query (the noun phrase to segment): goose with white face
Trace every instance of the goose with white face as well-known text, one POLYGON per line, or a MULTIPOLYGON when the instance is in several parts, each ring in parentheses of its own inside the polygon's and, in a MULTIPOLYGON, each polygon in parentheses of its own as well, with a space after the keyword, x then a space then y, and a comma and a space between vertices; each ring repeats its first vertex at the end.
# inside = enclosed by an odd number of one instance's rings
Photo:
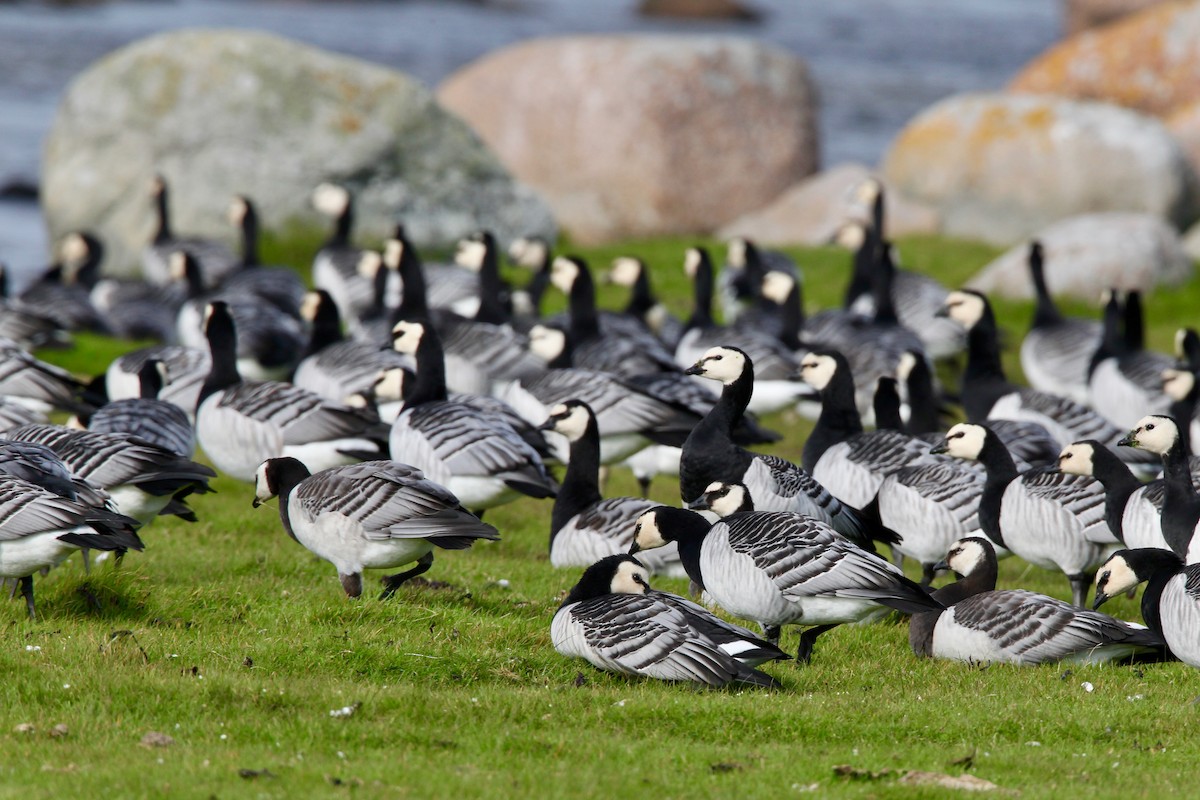
POLYGON ((240 226, 245 221, 249 211, 249 204, 245 198, 239 195, 235 195, 232 199, 227 211, 227 218, 231 225, 240 226))
POLYGON ((1112 556, 1096 574, 1095 583, 1096 590, 1095 594, 1094 607, 1098 607, 1107 599, 1133 590, 1142 580, 1122 554, 1118 553, 1112 556))
POLYGON ((552 430, 564 436, 571 442, 578 442, 585 434, 590 416, 585 406, 579 403, 560 403, 553 407, 547 420, 552 430))
POLYGON ((400 321, 392 328, 393 349, 400 353, 415 356, 425 332, 424 325, 418 322, 400 321))
POLYGON ((842 226, 838 231, 834 238, 834 242, 838 245, 846 249, 854 251, 861 248, 866 239, 867 234, 865 225, 860 222, 851 222, 842 226))
POLYGON ((272 470, 270 461, 264 461, 257 469, 255 475, 255 495, 252 505, 257 508, 278 495, 278 490, 273 481, 275 476, 272 470))
POLYGON ((1142 418, 1130 432, 1117 445, 1140 448, 1161 455, 1166 455, 1179 440, 1179 430, 1174 421, 1169 417, 1157 415, 1149 415, 1142 418))
POLYGON ((308 322, 314 322, 321 303, 321 297, 319 293, 312 291, 305 293, 299 308, 299 312, 302 319, 308 322))
POLYGON ((965 577, 972 574, 987 561, 987 553, 982 543, 976 539, 966 537, 955 542, 947 554, 945 565, 951 570, 961 576, 965 577))
POLYGON ((962 291, 952 291, 947 296, 939 315, 947 317, 969 331, 984 317, 986 305, 983 298, 975 294, 962 291))
POLYGON ((564 294, 570 294, 572 289, 582 270, 581 265, 575 260, 568 257, 559 256, 554 259, 551 266, 551 283, 564 294))
POLYGON ((740 484, 728 484, 721 482, 713 482, 707 488, 699 502, 701 509, 710 511, 722 519, 737 513, 745 506, 747 498, 747 490, 745 486, 740 484))
POLYGON ((1058 467, 1061 472, 1084 476, 1092 476, 1094 472, 1094 447, 1089 443, 1077 442, 1065 447, 1060 454, 1058 460, 1058 467))
POLYGON ((639 259, 632 257, 617 257, 612 263, 608 278, 611 283, 626 288, 631 288, 641 276, 644 266, 639 259))
POLYGON ((777 270, 767 271, 763 278, 761 290, 763 297, 778 305, 783 305, 787 300, 796 284, 795 278, 787 273, 777 270))
POLYGON ((1176 369, 1167 369, 1162 371, 1162 391, 1175 402, 1180 402, 1186 399, 1195 387, 1195 375, 1190 370, 1176 369))
POLYGON ((60 245, 60 256, 64 263, 70 266, 75 266, 87 259, 90 253, 90 248, 86 240, 78 233, 73 232, 66 235, 60 245))
POLYGON ((532 270, 540 269, 547 259, 549 252, 549 245, 543 240, 536 237, 518 237, 509 246, 508 255, 517 266, 532 270))
POLYGON ((800 369, 801 378, 809 385, 818 391, 822 391, 829 385, 837 371, 837 363, 833 356, 810 353, 805 355, 801 362, 800 369))
POLYGON ((487 246, 485 242, 473 238, 461 239, 457 244, 454 260, 455 264, 474 272, 481 271, 487 252, 487 246))
POLYGON ((699 249, 692 247, 685 250, 684 269, 686 276, 690 279, 695 279, 699 271, 699 267, 702 260, 702 255, 699 249))
POLYGON ((641 515, 636 522, 634 532, 634 546, 639 550, 651 550, 667 546, 669 541, 663 534, 657 522, 657 513, 654 509, 641 515))
POLYGON ((944 454, 968 460, 977 460, 982 452, 986 440, 987 430, 981 426, 969 423, 958 423, 951 428, 943 440, 930 451, 936 454, 944 454))
POLYGON ((649 572, 645 567, 633 560, 627 560, 620 563, 614 573, 610 588, 612 594, 644 594, 650 589, 649 582, 649 572))
POLYGON ((746 356, 736 349, 718 346, 709 349, 695 365, 685 371, 688 375, 696 375, 718 381, 726 385, 730 384, 737 380, 743 375, 746 365, 746 356))
POLYGON ((350 203, 350 193, 343 187, 328 183, 321 183, 313 192, 312 201, 314 208, 323 215, 329 217, 337 217, 344 214, 350 203))
POLYGON ((917 356, 910 351, 906 351, 902 353, 897 361, 896 373, 897 380, 903 383, 907 382, 917 364, 917 356))
POLYGON ((530 351, 539 358, 549 363, 560 357, 566 349, 566 335, 564 331, 549 326, 535 325, 530 330, 528 336, 530 351))
POLYGON ((746 266, 747 256, 747 240, 741 237, 735 237, 729 241, 728 245, 726 258, 729 265, 736 269, 742 269, 746 266))

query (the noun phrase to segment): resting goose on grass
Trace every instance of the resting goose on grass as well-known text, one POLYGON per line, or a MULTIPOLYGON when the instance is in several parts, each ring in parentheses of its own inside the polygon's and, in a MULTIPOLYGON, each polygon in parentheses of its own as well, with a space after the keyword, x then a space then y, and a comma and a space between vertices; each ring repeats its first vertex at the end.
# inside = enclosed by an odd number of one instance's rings
POLYGON ((22 347, 30 350, 41 347, 68 347, 71 343, 70 335, 57 320, 45 315, 9 296, 9 275, 8 268, 0 262, 0 338, 12 340, 22 347))
POLYGON ((1161 415, 1148 415, 1139 420, 1136 426, 1118 443, 1124 446, 1141 449, 1160 456, 1163 464, 1164 497, 1160 518, 1161 532, 1166 544, 1179 556, 1193 564, 1193 559, 1200 560, 1200 543, 1194 535, 1200 521, 1200 495, 1193 484, 1188 456, 1184 448, 1180 428, 1172 417, 1161 415))
POLYGON ((23 405, 38 413, 47 414, 56 409, 71 411, 89 410, 90 405, 83 397, 85 386, 65 370, 37 359, 12 341, 0 340, 0 398, 23 405))
POLYGON ((539 236, 524 236, 513 239, 508 249, 508 255, 514 265, 532 272, 532 276, 522 289, 512 291, 513 325, 526 332, 542 315, 542 301, 546 291, 550 285, 550 269, 552 258, 551 244, 539 236))
POLYGON ((435 548, 451 550, 468 549, 478 539, 499 540, 496 529, 484 523, 461 506, 457 498, 444 487, 426 479, 419 469, 392 461, 372 461, 331 468, 312 475, 304 464, 291 457, 267 459, 256 471, 254 508, 278 495, 280 517, 286 532, 303 546, 335 566, 347 597, 356 598, 362 594, 362 570, 370 568, 392 568, 415 562, 413 569, 383 578, 382 599, 391 595, 406 581, 427 571, 432 566, 435 548))
POLYGON ((521 494, 537 498, 554 497, 556 488, 537 452, 504 420, 488 415, 469 405, 449 400, 446 386, 442 348, 436 332, 421 323, 400 321, 394 331, 396 351, 416 357, 417 368, 414 387, 402 411, 392 425, 389 441, 391 458, 415 465, 432 480, 447 487, 468 508, 479 511, 514 500, 521 494))
POLYGON ((720 687, 733 683, 770 688, 782 688, 774 678, 753 668, 755 664, 788 657, 780 649, 745 630, 717 618, 705 609, 682 598, 650 589, 647 569, 631 556, 613 555, 588 566, 551 621, 551 638, 557 651, 570 658, 582 658, 599 669, 620 674, 720 687))
POLYGON ((315 255, 312 267, 312 279, 314 287, 329 292, 343 316, 352 324, 372 307, 373 299, 373 280, 359 273, 359 264, 365 252, 351 243, 350 239, 354 222, 353 197, 345 187, 323 182, 312 193, 312 203, 318 213, 335 220, 334 232, 315 255))
POLYGON ((932 452, 980 462, 985 467, 987 476, 978 509, 979 526, 988 539, 1036 566, 1064 573, 1069 579, 1075 606, 1085 607, 1087 590, 1094 570, 1118 542, 1105 523, 1105 495, 1103 486, 1093 478, 1064 474, 1053 468, 1036 468, 1019 474, 1008 450, 994 432, 982 425, 959 423, 951 428, 942 442, 934 447, 932 452))
POLYGON ((1133 590, 1139 583, 1148 582, 1141 599, 1142 616, 1149 628, 1164 639, 1172 655, 1192 667, 1200 666, 1200 565, 1185 565, 1178 555, 1168 551, 1150 548, 1119 550, 1097 571, 1094 607, 1098 608, 1110 598, 1133 590))
POLYGON ((742 329, 753 328, 769 335, 776 335, 779 323, 778 310, 769 303, 762 303, 761 287, 764 277, 771 272, 784 273, 799 281, 799 271, 795 262, 783 252, 760 249, 752 240, 742 237, 734 237, 727 243, 726 258, 718 279, 718 292, 724 317, 727 323, 742 329))
POLYGON ((656 297, 651 286, 649 270, 644 261, 633 257, 617 257, 612 263, 608 276, 610 283, 630 289, 630 297, 623 313, 639 320, 673 353, 684 331, 683 322, 671 313, 656 297))
POLYGON ((861 621, 887 607, 911 613, 941 607, 918 586, 903 575, 897 567, 849 542, 826 524, 803 515, 785 512, 755 512, 744 485, 714 483, 696 505, 712 511, 722 519, 712 525, 703 517, 688 510, 659 507, 644 514, 637 524, 631 554, 677 542, 683 566, 691 580, 728 613, 762 624, 767 640, 777 643, 782 625, 793 624, 807 626, 801 636, 796 660, 808 664, 816 637, 839 624, 861 621))
POLYGON ((955 541, 942 565, 961 576, 959 580, 934 592, 933 597, 947 608, 913 615, 910 622, 909 641, 915 655, 961 661, 973 664, 1004 663, 1027 665, 1064 661, 1082 664, 1095 664, 1163 651, 1163 638, 1159 633, 1097 612, 1079 608, 1052 597, 1023 590, 996 590, 997 562, 990 541, 974 537, 955 541))
POLYGON ((1096 411, 1118 427, 1130 428, 1141 416, 1150 413, 1167 413, 1172 399, 1163 392, 1162 373, 1176 365, 1172 356, 1147 350, 1144 345, 1144 323, 1140 292, 1132 291, 1126 295, 1123 319, 1123 331, 1113 347, 1105 352, 1104 357, 1096 362, 1089 376, 1089 390, 1091 405, 1096 411))
POLYGON ((233 319, 225 303, 217 301, 209 305, 206 327, 212 366, 199 394, 196 422, 197 440, 216 467, 237 480, 253 482, 258 466, 269 458, 291 455, 315 470, 376 458, 385 453, 387 428, 371 413, 324 399, 309 391, 287 383, 243 381, 236 366, 237 334, 233 319))
MULTIPOLYGON (((627 552, 632 542, 634 525, 641 515, 659 504, 647 500, 628 497, 602 498, 599 485, 600 455, 600 437, 594 414, 585 402, 570 400, 554 407, 543 427, 565 436, 570 444, 570 461, 555 500, 551 518, 550 561, 556 567, 587 566, 604 557, 627 552)), ((653 573, 681 577, 685 574, 679 561, 677 549, 673 547, 650 553, 641 561, 653 573)))

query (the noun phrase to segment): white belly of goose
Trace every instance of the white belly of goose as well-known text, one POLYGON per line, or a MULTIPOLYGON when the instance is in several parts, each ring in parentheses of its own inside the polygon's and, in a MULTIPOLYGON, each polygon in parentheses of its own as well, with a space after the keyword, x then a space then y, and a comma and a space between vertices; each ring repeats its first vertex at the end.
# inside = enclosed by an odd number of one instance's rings
MULTIPOLYGON (((45 533, 34 534, 16 539, 0 541, 0 578, 19 578, 28 576, 42 568, 55 566, 63 561, 76 550, 77 546, 61 542, 58 537, 70 531, 61 530, 45 533)), ((81 527, 72 530, 82 533, 95 534, 91 527, 81 527)))
POLYGON ((171 495, 154 496, 132 485, 123 485, 108 488, 107 490, 117 512, 133 518, 144 525, 154 520, 171 499, 171 495))
POLYGON ((196 417, 196 432, 197 440, 204 452, 218 469, 240 481, 253 482, 258 466, 267 459, 283 455, 283 435, 276 426, 248 417, 229 407, 219 405, 224 392, 217 392, 207 398, 200 404, 196 417))
POLYGON ((323 513, 314 517, 305 510, 294 495, 289 501, 289 512, 294 533, 301 544, 336 567, 340 574, 354 574, 370 568, 392 568, 413 562, 433 549, 433 545, 425 538, 369 538, 364 535, 362 525, 336 513, 323 513))
POLYGON ((1187 582, 1188 576, 1186 571, 1171 578, 1164 589, 1160 602, 1160 612, 1163 636, 1171 650, 1182 662, 1194 667, 1200 667, 1200 604, 1195 597, 1187 591, 1187 582))

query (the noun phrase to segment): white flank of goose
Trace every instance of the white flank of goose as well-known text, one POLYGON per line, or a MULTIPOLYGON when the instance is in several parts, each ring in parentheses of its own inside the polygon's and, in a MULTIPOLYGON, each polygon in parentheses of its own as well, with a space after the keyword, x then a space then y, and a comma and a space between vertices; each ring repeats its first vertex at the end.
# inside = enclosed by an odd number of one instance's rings
POLYGON ((961 579, 935 592, 933 596, 947 607, 944 611, 915 614, 910 623, 910 644, 917 655, 960 661, 973 664, 1002 663, 1029 665, 1063 661, 1085 664, 1101 663, 1162 650, 1162 637, 1152 630, 1072 605, 1058 599, 1024 590, 996 590, 997 564, 990 542, 982 538, 967 538, 954 542, 943 565, 960 575, 961 579))
POLYGON ((1200 589, 1200 565, 1184 565, 1181 559, 1171 551, 1152 549, 1119 550, 1101 567, 1096 576, 1096 593, 1094 606, 1098 608, 1109 598, 1131 591, 1140 583, 1148 582, 1141 601, 1142 616, 1148 627, 1164 639, 1172 655, 1192 667, 1200 667, 1200 589))
POLYGON ((826 524, 797 513, 753 511, 744 485, 713 484, 699 504, 723 518, 711 526, 702 516, 686 510, 660 507, 646 513, 637 523, 632 553, 676 542, 684 566, 691 580, 728 613, 762 624, 768 640, 777 642, 782 624, 812 625, 801 636, 796 660, 808 663, 817 636, 840 624, 859 621, 888 607, 912 613, 941 607, 893 565, 851 543, 826 524))
POLYGON ((731 683, 781 689, 776 679, 747 665, 787 657, 781 650, 742 628, 724 622, 701 607, 673 595, 650 590, 647 569, 631 556, 615 555, 600 560, 588 568, 556 612, 551 623, 551 637, 557 651, 570 658, 580 658, 605 671, 669 681, 686 681, 719 688, 731 683))
POLYGON ((347 597, 356 598, 362 594, 362 570, 370 568, 391 568, 417 562, 411 570, 384 577, 381 599, 390 596, 402 583, 427 571, 432 566, 434 549, 464 550, 480 539, 499 540, 497 530, 468 512, 446 488, 426 479, 418 469, 392 461, 371 461, 329 469, 313 474, 295 458, 267 459, 256 471, 254 507, 278 495, 279 513, 286 532, 306 548, 335 566, 347 597))

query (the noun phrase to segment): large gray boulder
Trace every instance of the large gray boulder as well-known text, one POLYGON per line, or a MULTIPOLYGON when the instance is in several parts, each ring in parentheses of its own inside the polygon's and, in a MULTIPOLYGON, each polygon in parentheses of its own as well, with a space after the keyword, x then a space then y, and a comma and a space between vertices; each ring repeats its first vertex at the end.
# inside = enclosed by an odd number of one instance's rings
POLYGON ((1196 177, 1181 148, 1158 120, 1112 105, 1029 95, 978 94, 956 96, 935 104, 912 120, 892 143, 883 164, 884 179, 905 195, 936 207, 942 216, 943 233, 1005 244, 1014 243, 1058 219, 1091 212, 1120 211, 1152 213, 1183 229, 1197 216, 1196 177))
POLYGON ((270 35, 234 30, 186 30, 149 37, 104 57, 73 81, 62 101, 44 150, 42 203, 52 237, 80 227, 97 231, 108 245, 110 271, 130 272, 155 226, 148 188, 156 171, 169 180, 174 233, 236 240, 224 214, 232 194, 242 192, 255 200, 265 229, 286 232, 295 224, 329 226, 310 206, 311 190, 322 181, 340 183, 355 192, 357 239, 384 238, 399 219, 418 244, 448 243, 472 230, 489 227, 503 240, 529 233, 554 235, 554 223, 548 208, 531 190, 516 182, 467 125, 438 106, 427 89, 398 72, 270 35))
MULTIPOLYGON (((1191 277, 1194 267, 1176 230, 1152 214, 1104 213, 1085 215, 1061 221, 1037 233, 1036 238, 1043 243, 1047 285, 1052 295, 1068 295, 1094 303, 1107 288, 1147 291, 1160 284, 1177 285, 1191 277)), ((1013 298, 1028 299, 1034 297, 1027 266, 1028 244, 1022 243, 994 260, 968 283, 972 288, 1013 298)))
POLYGON ((520 43, 487 56, 449 77, 437 90, 440 102, 469 122, 515 174, 546 197, 561 225, 581 244, 640 236, 710 232, 746 212, 761 207, 816 168, 818 159, 815 94, 804 63, 785 52, 741 38, 623 35, 553 38, 520 43))

